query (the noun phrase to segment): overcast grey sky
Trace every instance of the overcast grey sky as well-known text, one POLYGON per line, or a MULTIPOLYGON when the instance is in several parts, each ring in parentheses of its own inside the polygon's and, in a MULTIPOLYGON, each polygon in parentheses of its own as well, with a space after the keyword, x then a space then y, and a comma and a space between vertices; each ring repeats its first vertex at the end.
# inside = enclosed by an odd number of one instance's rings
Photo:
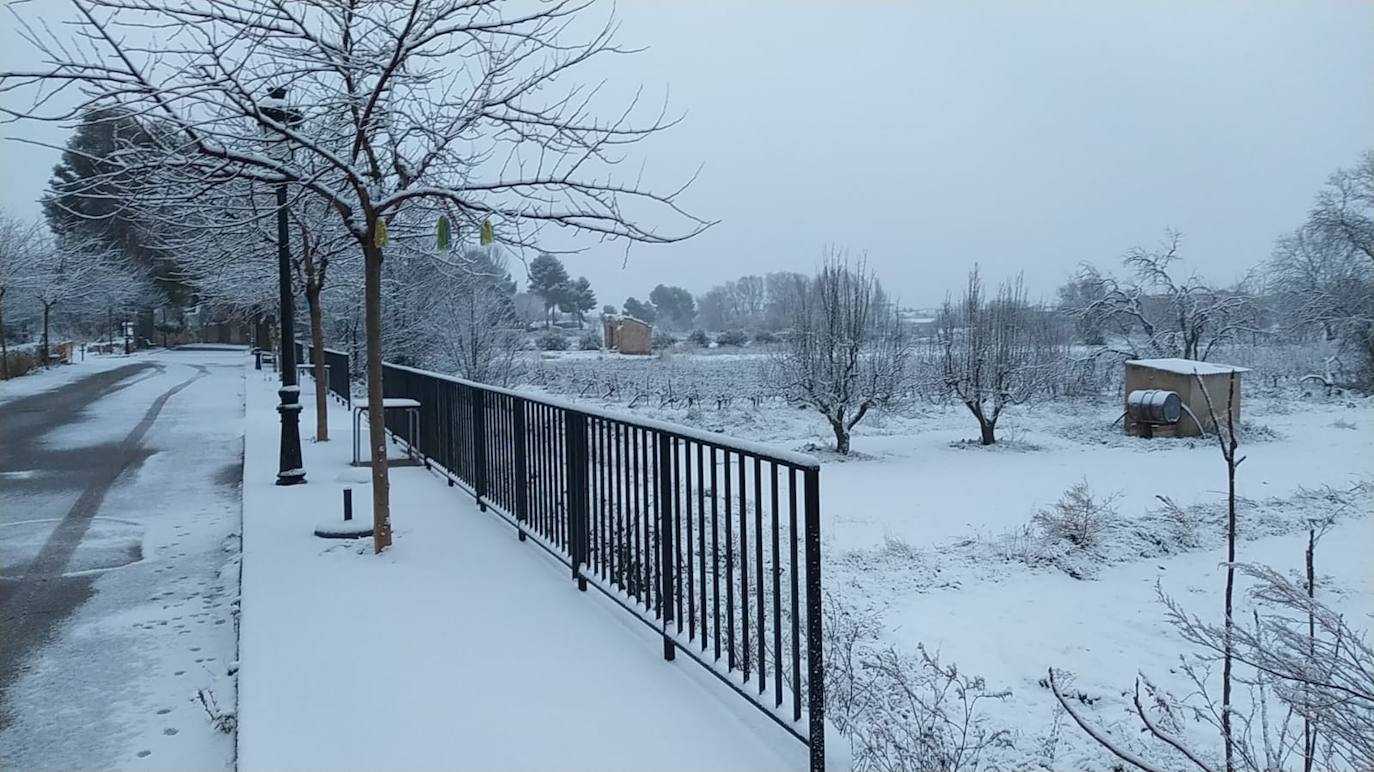
MULTIPOLYGON (((684 201, 694 213, 722 222, 695 240, 675 245, 633 249, 623 268, 623 249, 602 245, 567 259, 571 273, 590 277, 601 301, 620 305, 628 294, 643 296, 659 281, 699 292, 742 273, 812 269, 829 243, 864 252, 891 292, 916 305, 936 304, 976 260, 992 278, 1024 270, 1033 292, 1048 294, 1083 260, 1111 266, 1129 246, 1153 243, 1169 225, 1182 231, 1187 262, 1216 281, 1232 281, 1267 256, 1276 235, 1299 224, 1324 177, 1374 145, 1374 2, 1137 2, 989 3, 649 0, 620 3, 621 42, 650 47, 633 58, 618 58, 609 77, 670 94, 670 106, 687 114, 685 122, 643 149, 650 179, 669 181, 705 166, 684 201)), ((0 204, 30 215, 57 155, 7 142, 0 146, 0 204)), ((0 70, 22 62, 11 30, 0 30, 0 70)), ((56 130, 9 127, 0 133, 60 137, 56 130)))

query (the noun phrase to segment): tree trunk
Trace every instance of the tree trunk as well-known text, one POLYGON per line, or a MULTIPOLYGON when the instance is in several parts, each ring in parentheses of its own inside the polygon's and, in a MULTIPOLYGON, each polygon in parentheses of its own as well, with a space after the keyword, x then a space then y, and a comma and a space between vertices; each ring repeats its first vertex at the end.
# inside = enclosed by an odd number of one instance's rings
MULTIPOLYGON (((1304 721, 1303 772, 1312 772, 1317 744, 1315 720, 1310 716, 1305 716, 1304 721)), ((1310 602, 1315 596, 1315 573, 1314 568, 1315 530, 1309 528, 1309 541, 1305 557, 1306 563, 1307 594, 1310 602)), ((1309 604, 1307 613, 1308 621, 1308 664, 1313 667, 1317 665, 1315 655, 1315 615, 1313 607, 1309 604)), ((1308 688, 1304 685, 1304 694, 1308 695, 1308 688)))
MULTIPOLYGON (((1228 477, 1227 565, 1226 569, 1223 671, 1221 718, 1222 730, 1225 747, 1225 772, 1234 772, 1234 737, 1232 727, 1232 693, 1233 647, 1233 597, 1234 593, 1237 532, 1236 452, 1238 444, 1232 407, 1236 398, 1235 389, 1236 377, 1234 371, 1229 377, 1227 412, 1227 438, 1223 447, 1223 455, 1227 463, 1228 477)), ((1214 424, 1219 422, 1212 410, 1214 424)))
POLYGON ((365 265, 365 329, 369 443, 372 473, 374 537, 374 551, 378 554, 391 545, 389 498, 389 483, 383 403, 383 387, 381 317, 382 250, 373 241, 374 226, 369 229, 364 247, 365 265))
POLYGON ((995 444, 996 440, 995 433, 995 424, 980 416, 979 418, 981 435, 980 440, 981 445, 988 446, 995 444))
POLYGON ((830 420, 835 437, 836 443, 836 451, 842 455, 848 455, 850 451, 850 433, 843 420, 830 420))
POLYGON ((48 358, 50 341, 49 336, 49 328, 50 310, 51 304, 44 303, 43 308, 43 329, 41 359, 41 365, 46 368, 48 365, 48 358))
POLYGON ((315 382, 315 405, 317 421, 316 442, 328 441, 328 378, 325 373, 325 359, 323 350, 324 338, 319 287, 307 282, 306 291, 312 347, 314 353, 313 370, 315 382))

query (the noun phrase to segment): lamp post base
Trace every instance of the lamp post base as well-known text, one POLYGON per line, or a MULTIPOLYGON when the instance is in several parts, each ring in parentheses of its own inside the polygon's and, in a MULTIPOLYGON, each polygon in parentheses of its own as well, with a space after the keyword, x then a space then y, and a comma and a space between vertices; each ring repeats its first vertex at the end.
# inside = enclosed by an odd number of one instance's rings
POLYGON ((299 416, 303 406, 298 402, 300 391, 299 386, 292 385, 279 388, 280 403, 277 408, 281 418, 279 469, 275 484, 281 486, 301 484, 306 482, 301 450, 299 431, 299 416))

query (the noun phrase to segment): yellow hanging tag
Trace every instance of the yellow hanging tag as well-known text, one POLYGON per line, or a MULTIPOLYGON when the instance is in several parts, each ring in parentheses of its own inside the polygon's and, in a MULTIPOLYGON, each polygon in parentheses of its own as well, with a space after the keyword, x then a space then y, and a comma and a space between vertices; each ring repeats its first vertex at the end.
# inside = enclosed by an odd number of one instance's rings
POLYGON ((388 238, 386 221, 383 219, 378 219, 376 223, 376 227, 374 235, 374 245, 377 247, 383 247, 387 244, 388 238))
POLYGON ((441 216, 438 221, 437 228, 437 248, 442 251, 448 251, 450 244, 450 223, 447 217, 441 216))
POLYGON ((494 241, 494 232, 493 227, 489 219, 484 221, 482 226, 480 239, 483 246, 490 246, 494 241))

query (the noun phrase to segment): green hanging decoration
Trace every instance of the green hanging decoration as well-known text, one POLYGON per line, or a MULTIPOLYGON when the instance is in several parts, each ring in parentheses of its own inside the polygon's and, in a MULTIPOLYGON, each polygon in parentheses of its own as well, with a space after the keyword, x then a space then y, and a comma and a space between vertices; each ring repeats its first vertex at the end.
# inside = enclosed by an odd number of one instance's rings
POLYGON ((451 231, 450 222, 447 217, 441 216, 438 221, 437 228, 437 247, 439 250, 446 251, 450 248, 451 236, 451 231))
POLYGON ((376 229, 374 235, 374 245, 379 248, 383 247, 387 244, 388 238, 386 221, 379 218, 376 222, 376 229))
POLYGON ((494 241, 494 234, 493 227, 489 219, 484 221, 482 226, 480 239, 483 246, 490 246, 494 241))

